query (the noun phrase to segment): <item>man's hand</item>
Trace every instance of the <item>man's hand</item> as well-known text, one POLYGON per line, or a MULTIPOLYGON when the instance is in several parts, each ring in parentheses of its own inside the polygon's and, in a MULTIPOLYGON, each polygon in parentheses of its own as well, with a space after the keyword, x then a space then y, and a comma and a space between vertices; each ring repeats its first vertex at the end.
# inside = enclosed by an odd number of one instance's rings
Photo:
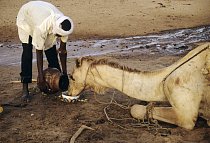
POLYGON ((49 90, 47 84, 44 79, 43 77, 39 76, 38 75, 37 84, 37 85, 40 90, 41 91, 45 93, 47 93, 49 90))

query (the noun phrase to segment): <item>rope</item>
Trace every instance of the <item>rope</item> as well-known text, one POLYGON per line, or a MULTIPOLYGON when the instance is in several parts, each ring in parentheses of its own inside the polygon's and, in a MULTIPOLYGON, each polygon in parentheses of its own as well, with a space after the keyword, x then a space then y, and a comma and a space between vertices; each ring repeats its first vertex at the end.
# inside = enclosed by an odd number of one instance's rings
MULTIPOLYGON (((179 68, 188 62, 192 59, 197 56, 201 53, 209 48, 209 46, 206 47, 191 57, 182 63, 174 69, 164 78, 162 82, 163 82, 163 89, 165 89, 165 82, 168 77, 179 68)), ((165 90, 163 90, 164 94, 165 96, 165 90)))

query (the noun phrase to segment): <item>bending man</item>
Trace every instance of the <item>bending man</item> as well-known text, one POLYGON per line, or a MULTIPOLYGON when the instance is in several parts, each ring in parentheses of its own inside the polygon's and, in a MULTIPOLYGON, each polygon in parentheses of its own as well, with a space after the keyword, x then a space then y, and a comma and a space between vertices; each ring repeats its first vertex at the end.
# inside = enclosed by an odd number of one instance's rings
POLYGON ((42 92, 47 89, 46 83, 43 76, 43 52, 45 53, 48 63, 48 67, 55 68, 59 69, 63 74, 67 76, 67 67, 66 62, 67 58, 66 43, 68 39, 68 35, 72 33, 73 29, 73 24, 72 20, 61 12, 53 5, 49 3, 41 1, 32 1, 23 5, 19 11, 17 17, 17 22, 19 38, 22 43, 23 50, 22 54, 21 63, 21 71, 20 75, 21 77, 21 81, 23 84, 23 98, 27 100, 31 98, 30 97, 28 87, 28 83, 32 83, 32 62, 33 56, 32 49, 34 45, 36 52, 37 59, 38 77, 38 86, 42 92), (57 39, 60 39, 60 47, 58 51, 61 63, 61 68, 60 66, 56 47, 56 43, 57 39))

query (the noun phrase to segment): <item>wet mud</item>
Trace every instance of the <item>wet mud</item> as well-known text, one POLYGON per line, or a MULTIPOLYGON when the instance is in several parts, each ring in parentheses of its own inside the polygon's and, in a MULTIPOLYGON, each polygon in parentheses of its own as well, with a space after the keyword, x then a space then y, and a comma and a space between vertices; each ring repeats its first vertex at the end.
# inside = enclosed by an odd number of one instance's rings
MULTIPOLYGON (((114 55, 112 54, 118 55, 122 54, 124 55, 128 55, 131 53, 135 52, 135 54, 159 54, 170 55, 181 54, 192 49, 195 45, 194 44, 196 43, 208 41, 210 40, 210 26, 204 26, 190 29, 182 29, 170 31, 166 31, 158 34, 154 34, 143 36, 139 36, 123 38, 106 39, 84 40, 69 41, 67 44, 68 58, 76 58, 86 56, 114 55)), ((0 48, 1 52, 0 63, 2 65, 13 65, 20 64, 20 59, 22 50, 21 48, 21 44, 6 44, 0 43, 0 48)), ((34 61, 36 61, 36 57, 34 53, 34 61)))

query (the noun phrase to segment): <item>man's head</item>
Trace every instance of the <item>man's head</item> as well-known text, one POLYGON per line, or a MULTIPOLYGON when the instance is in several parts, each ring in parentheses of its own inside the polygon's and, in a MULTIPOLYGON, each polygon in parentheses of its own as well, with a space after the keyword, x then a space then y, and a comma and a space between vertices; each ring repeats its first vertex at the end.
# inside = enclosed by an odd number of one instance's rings
POLYGON ((71 28, 71 22, 67 19, 65 19, 61 24, 61 28, 66 31, 69 31, 71 28))
POLYGON ((72 33, 73 31, 73 22, 70 18, 65 16, 62 16, 60 17, 56 20, 54 25, 53 26, 53 33, 57 35, 64 36, 66 36, 72 33))

